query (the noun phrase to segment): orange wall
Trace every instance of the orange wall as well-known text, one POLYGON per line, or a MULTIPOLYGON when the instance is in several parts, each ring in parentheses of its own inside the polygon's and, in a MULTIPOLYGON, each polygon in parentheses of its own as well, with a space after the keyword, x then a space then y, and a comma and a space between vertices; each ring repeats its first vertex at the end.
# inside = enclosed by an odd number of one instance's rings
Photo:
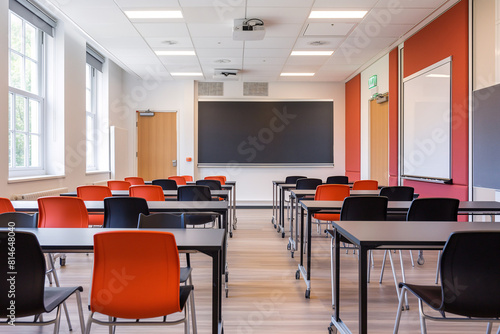
POLYGON ((394 48, 389 54, 389 131, 389 185, 393 186, 398 184, 398 156, 399 152, 398 145, 398 88, 398 48, 394 48))
POLYGON ((361 81, 360 83, 361 76, 359 73, 358 75, 345 84, 345 141, 346 145, 345 149, 346 153, 345 162, 346 174, 351 182, 360 179, 360 124, 361 102, 361 81))
POLYGON ((415 187, 415 191, 420 193, 421 197, 432 196, 451 196, 464 200, 468 200, 468 59, 468 0, 463 0, 404 42, 404 78, 450 56, 452 57, 452 162, 452 173, 453 185, 447 185, 424 182, 405 180, 403 184, 415 187))

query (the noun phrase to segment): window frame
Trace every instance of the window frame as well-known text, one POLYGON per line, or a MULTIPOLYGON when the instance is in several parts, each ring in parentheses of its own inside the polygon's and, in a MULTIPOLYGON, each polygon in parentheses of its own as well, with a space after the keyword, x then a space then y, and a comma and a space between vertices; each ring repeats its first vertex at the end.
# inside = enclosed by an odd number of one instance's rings
POLYGON ((99 105, 98 101, 99 97, 99 88, 98 71, 95 67, 88 63, 86 63, 86 75, 90 73, 90 86, 88 88, 86 83, 86 94, 90 87, 90 91, 90 110, 88 110, 87 101, 86 102, 85 120, 86 138, 86 145, 93 145, 93 165, 89 165, 89 152, 87 147, 86 151, 86 172, 98 171, 99 169, 98 158, 99 154, 98 149, 98 133, 99 129, 98 125, 99 113, 99 105), (88 127, 87 121, 92 118, 93 138, 89 139, 87 131, 88 127))

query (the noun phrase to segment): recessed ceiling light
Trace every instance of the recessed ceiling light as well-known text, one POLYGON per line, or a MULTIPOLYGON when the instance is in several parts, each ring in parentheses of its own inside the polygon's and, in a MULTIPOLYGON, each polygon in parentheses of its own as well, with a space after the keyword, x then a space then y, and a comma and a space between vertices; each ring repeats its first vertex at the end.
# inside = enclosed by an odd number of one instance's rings
POLYGON ((156 55, 161 56, 187 56, 191 55, 192 56, 196 55, 195 52, 196 51, 155 51, 156 55))
POLYGON ((288 72, 284 72, 279 75, 281 76, 313 76, 316 74, 314 73, 296 73, 288 72))
POLYGON ((172 71, 171 76, 202 76, 204 75, 200 72, 173 72, 172 71))
POLYGON ((182 12, 180 11, 155 11, 151 10, 153 11, 125 11, 125 13, 129 18, 134 19, 168 19, 183 18, 182 12))
POLYGON ((324 45, 329 44, 327 41, 323 41, 319 40, 317 41, 313 41, 308 43, 309 45, 316 46, 320 46, 324 45))
POLYGON ((447 74, 429 74, 427 75, 426 76, 426 77, 437 78, 448 78, 451 76, 447 74))
POLYGON ((292 51, 291 54, 291 56, 329 56, 333 54, 333 51, 292 51))
POLYGON ((326 18, 332 19, 341 18, 362 18, 366 15, 367 11, 311 11, 309 18, 313 19, 314 18, 321 18, 319 19, 326 18))
POLYGON ((229 63, 232 61, 229 59, 218 59, 213 62, 217 63, 229 63))

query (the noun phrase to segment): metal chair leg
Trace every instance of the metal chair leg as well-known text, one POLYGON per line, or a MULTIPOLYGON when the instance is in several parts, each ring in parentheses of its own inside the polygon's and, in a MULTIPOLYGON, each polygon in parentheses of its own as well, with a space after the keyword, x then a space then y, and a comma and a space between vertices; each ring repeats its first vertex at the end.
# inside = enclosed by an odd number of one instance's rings
POLYGON ((421 299, 419 299, 419 308, 420 318, 421 330, 421 334, 427 334, 425 319, 423 312, 423 304, 421 299))
MULTIPOLYGON (((49 252, 48 257, 50 264, 51 269, 52 267, 52 273, 54 281, 56 285, 56 287, 60 287, 60 286, 56 270, 55 269, 53 258, 53 254, 49 252)), ((66 304, 66 302, 64 302, 63 305, 64 310, 67 321, 68 322, 69 330, 72 331, 72 327, 70 319, 68 310, 66 304)))
MULTIPOLYGON (((400 249, 399 253, 400 257, 400 262, 402 274, 402 282, 405 283, 405 276, 403 260, 402 256, 402 252, 400 249)), ((405 305, 407 310, 409 309, 409 305, 406 291, 405 294, 405 305)))
POLYGON ((388 251, 386 250, 385 249, 384 253, 381 269, 381 271, 379 281, 380 285, 382 283, 383 279, 384 272, 386 260, 387 254, 388 251))
MULTIPOLYGON (((393 334, 397 334, 399 330, 399 328, 401 317, 402 312, 403 302, 402 294, 400 294, 399 297, 398 309, 397 312, 395 324, 393 332, 393 334)), ((406 291, 406 288, 404 286, 402 289, 402 292, 405 291, 406 291)))
POLYGON ((436 271, 436 275, 435 284, 438 284, 439 280, 439 275, 440 271, 439 271, 441 259, 441 251, 439 251, 438 254, 437 266, 436 271))

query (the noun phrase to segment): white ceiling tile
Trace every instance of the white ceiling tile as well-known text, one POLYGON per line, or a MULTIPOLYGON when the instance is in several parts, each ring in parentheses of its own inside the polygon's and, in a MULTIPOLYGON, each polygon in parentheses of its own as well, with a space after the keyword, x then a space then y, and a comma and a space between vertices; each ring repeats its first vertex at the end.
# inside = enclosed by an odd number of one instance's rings
POLYGON ((293 49, 296 50, 333 50, 337 48, 345 39, 345 37, 337 37, 333 38, 319 37, 315 38, 309 37, 299 37, 296 42, 293 49))
POLYGON ((188 28, 190 33, 193 38, 198 37, 209 37, 213 38, 217 36, 220 37, 225 37, 232 38, 232 30, 233 26, 232 22, 228 24, 221 24, 199 23, 189 23, 188 28))
POLYGON ((266 31, 265 38, 270 37, 297 37, 301 31, 304 25, 300 24, 281 24, 279 25, 275 25, 267 26, 265 27, 266 31))
POLYGON ((149 46, 155 50, 177 50, 181 49, 186 50, 193 50, 193 45, 189 37, 175 37, 171 38, 167 37, 150 37, 145 39, 149 46), (174 43, 176 44, 169 44, 174 43))
POLYGON ((351 9, 349 8, 364 9, 368 9, 372 7, 376 4, 378 0, 334 0, 336 1, 328 0, 316 0, 313 5, 313 9, 328 8, 351 9))
POLYGON ((290 49, 245 49, 245 57, 287 57, 290 53, 290 49))
POLYGON ((248 8, 247 13, 247 18, 258 18, 264 20, 264 26, 269 26, 278 24, 289 23, 298 23, 302 24, 308 17, 310 13, 309 8, 296 8, 285 6, 287 7, 252 7, 248 8))
POLYGON ((135 23, 134 25, 141 35, 145 37, 189 37, 189 32, 185 23, 135 23))
POLYGON ((287 60, 287 57, 283 57, 279 58, 275 57, 270 57, 266 58, 262 57, 251 57, 253 58, 248 58, 244 59, 244 64, 247 65, 259 65, 268 64, 273 65, 279 67, 279 66, 283 66, 287 60))
POLYGON ((321 57, 311 56, 290 56, 286 62, 286 66, 293 65, 298 65, 296 66, 309 65, 320 66, 325 63, 328 59, 330 57, 326 57, 320 56, 321 57))
POLYGON ((245 13, 244 8, 232 8, 226 11, 225 10, 221 11, 219 7, 215 6, 210 6, 206 7, 185 7, 183 10, 183 14, 185 22, 190 23, 217 23, 222 24, 224 23, 233 25, 234 19, 244 18, 245 13))
POLYGON ((120 7, 125 8, 145 8, 143 9, 152 8, 160 9, 163 8, 180 8, 177 0, 143 0, 139 1, 135 0, 114 0, 120 7))
POLYGON ((245 49, 254 48, 272 48, 270 49, 279 48, 286 48, 291 49, 293 46, 295 42, 296 38, 285 38, 287 37, 279 38, 267 37, 262 40, 252 41, 246 41, 245 44, 245 49))
POLYGON ((429 8, 409 9, 400 9, 397 14, 392 13, 388 9, 380 8, 375 8, 368 13, 364 18, 363 22, 377 22, 383 26, 391 24, 410 24, 414 25, 417 24, 434 11, 429 8))
POLYGON ((197 57, 195 56, 158 56, 161 62, 167 66, 172 65, 177 65, 198 66, 199 68, 199 62, 197 57))
POLYGON ((395 24, 381 25, 376 22, 365 23, 361 24, 354 30, 356 31, 370 37, 401 37, 406 33, 413 28, 413 25, 399 24, 395 24))
POLYGON ((355 25, 354 23, 333 23, 321 22, 315 23, 317 22, 312 22, 307 25, 305 30, 303 34, 305 36, 344 36, 348 34, 352 30, 355 25))
POLYGON ((243 49, 205 49, 199 48, 195 50, 199 58, 235 58, 242 57, 243 53, 243 49))
POLYGON ((242 67, 243 59, 241 58, 200 58, 199 61, 203 67, 220 68, 240 68, 242 67), (229 60, 229 62, 222 62, 224 63, 218 62, 222 59, 229 60))
POLYGON ((243 48, 243 41, 236 41, 231 38, 227 37, 221 38, 212 37, 208 37, 200 38, 202 37, 197 37, 192 39, 193 43, 196 48, 243 48))
POLYGON ((417 1, 411 0, 397 0, 399 1, 391 0, 379 0, 375 7, 380 7, 391 8, 396 10, 399 8, 436 8, 440 6, 448 0, 421 0, 417 1))
POLYGON ((321 65, 322 64, 313 65, 315 64, 305 65, 291 65, 287 64, 283 67, 282 72, 291 73, 315 73, 320 69, 321 65))
POLYGON ((314 2, 314 0, 247 0, 247 6, 250 7, 301 7, 310 8, 314 2))

